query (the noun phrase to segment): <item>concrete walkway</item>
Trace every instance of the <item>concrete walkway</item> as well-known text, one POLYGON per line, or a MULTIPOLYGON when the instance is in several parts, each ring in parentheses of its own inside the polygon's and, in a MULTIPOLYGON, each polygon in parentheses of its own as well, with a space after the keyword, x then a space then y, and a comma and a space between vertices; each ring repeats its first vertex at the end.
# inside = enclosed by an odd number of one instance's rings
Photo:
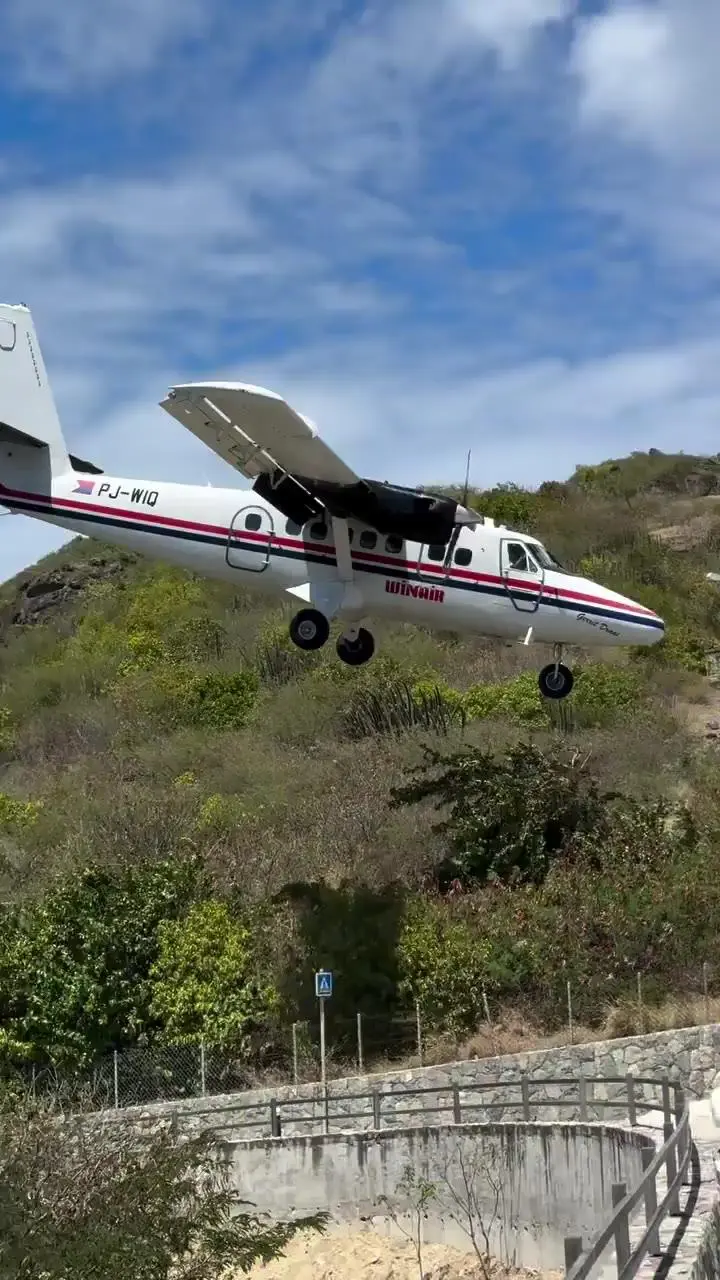
MULTIPOLYGON (((639 1280, 687 1280, 691 1273, 710 1212, 720 1196, 717 1175, 717 1164, 720 1153, 720 1090, 716 1090, 710 1098, 689 1101, 690 1125, 695 1152, 691 1160, 689 1185, 684 1185, 679 1192, 680 1217, 665 1217, 659 1232, 662 1255, 644 1258, 636 1274, 639 1280)), ((639 1115, 636 1128, 652 1137, 659 1149, 663 1141, 663 1111, 652 1111, 639 1115)), ((617 1280, 617 1267, 614 1247, 610 1247, 592 1273, 598 1280, 617 1280)), ((630 1226, 630 1244, 633 1249, 641 1239, 645 1229, 644 1206, 642 1202, 630 1226)), ((657 1177, 657 1197, 659 1203, 665 1194, 667 1186, 664 1169, 657 1177)))

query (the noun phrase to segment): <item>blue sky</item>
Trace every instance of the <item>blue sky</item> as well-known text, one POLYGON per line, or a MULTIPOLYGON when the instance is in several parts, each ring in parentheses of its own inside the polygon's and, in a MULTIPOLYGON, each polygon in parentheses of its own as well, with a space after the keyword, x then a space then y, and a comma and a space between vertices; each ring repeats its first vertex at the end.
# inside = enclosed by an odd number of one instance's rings
MULTIPOLYGON (((717 453, 720 447, 720 9, 717 0, 580 0, 263 0, 5 0, 0 12, 0 271, 3 299, 31 305, 70 448, 118 475, 233 484, 232 473, 156 407, 172 382, 218 376, 258 382, 285 394, 362 473, 410 484, 457 480, 471 446, 476 485, 565 477, 577 464, 648 447, 717 453)), ((59 544, 56 533, 18 516, 0 546, 0 579, 59 544)))

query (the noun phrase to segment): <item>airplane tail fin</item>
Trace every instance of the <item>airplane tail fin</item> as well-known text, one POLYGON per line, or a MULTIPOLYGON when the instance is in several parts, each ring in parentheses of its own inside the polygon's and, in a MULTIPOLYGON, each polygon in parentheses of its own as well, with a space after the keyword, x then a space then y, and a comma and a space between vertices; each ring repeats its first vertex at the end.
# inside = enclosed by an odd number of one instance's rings
POLYGON ((0 482, 9 480, 11 484, 24 478, 37 481, 43 474, 49 490, 52 477, 70 472, 71 465, 30 310, 22 305, 0 304, 0 482))

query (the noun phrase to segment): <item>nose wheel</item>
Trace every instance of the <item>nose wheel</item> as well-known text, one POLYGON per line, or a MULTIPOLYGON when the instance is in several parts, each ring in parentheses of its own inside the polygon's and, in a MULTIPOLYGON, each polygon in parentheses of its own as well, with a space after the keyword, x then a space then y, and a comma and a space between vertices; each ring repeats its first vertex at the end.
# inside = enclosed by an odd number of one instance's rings
POLYGON ((564 699, 571 693, 574 683, 574 677, 572 671, 565 665, 559 661, 548 664, 539 674, 538 681, 541 694, 546 698, 556 700, 564 699))

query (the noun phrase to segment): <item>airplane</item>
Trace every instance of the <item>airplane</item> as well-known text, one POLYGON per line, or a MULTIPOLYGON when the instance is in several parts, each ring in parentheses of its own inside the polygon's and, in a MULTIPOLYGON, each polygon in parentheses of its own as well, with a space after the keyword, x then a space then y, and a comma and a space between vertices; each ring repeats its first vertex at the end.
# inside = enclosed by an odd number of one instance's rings
POLYGON ((656 613, 626 597, 564 569, 537 537, 510 530, 450 497, 361 477, 321 439, 314 424, 273 391, 243 383, 209 382, 175 384, 159 405, 253 485, 250 490, 112 477, 67 450, 29 307, 4 303, 0 307, 0 505, 79 534, 90 535, 150 557, 301 604, 289 625, 290 638, 301 650, 316 651, 326 644, 336 619, 343 628, 335 646, 340 660, 354 668, 372 659, 376 644, 366 621, 372 617, 421 627, 553 646, 553 659, 538 674, 541 695, 558 701, 570 695, 575 676, 562 659, 566 645, 606 647, 652 645, 664 639, 664 623, 656 613))

